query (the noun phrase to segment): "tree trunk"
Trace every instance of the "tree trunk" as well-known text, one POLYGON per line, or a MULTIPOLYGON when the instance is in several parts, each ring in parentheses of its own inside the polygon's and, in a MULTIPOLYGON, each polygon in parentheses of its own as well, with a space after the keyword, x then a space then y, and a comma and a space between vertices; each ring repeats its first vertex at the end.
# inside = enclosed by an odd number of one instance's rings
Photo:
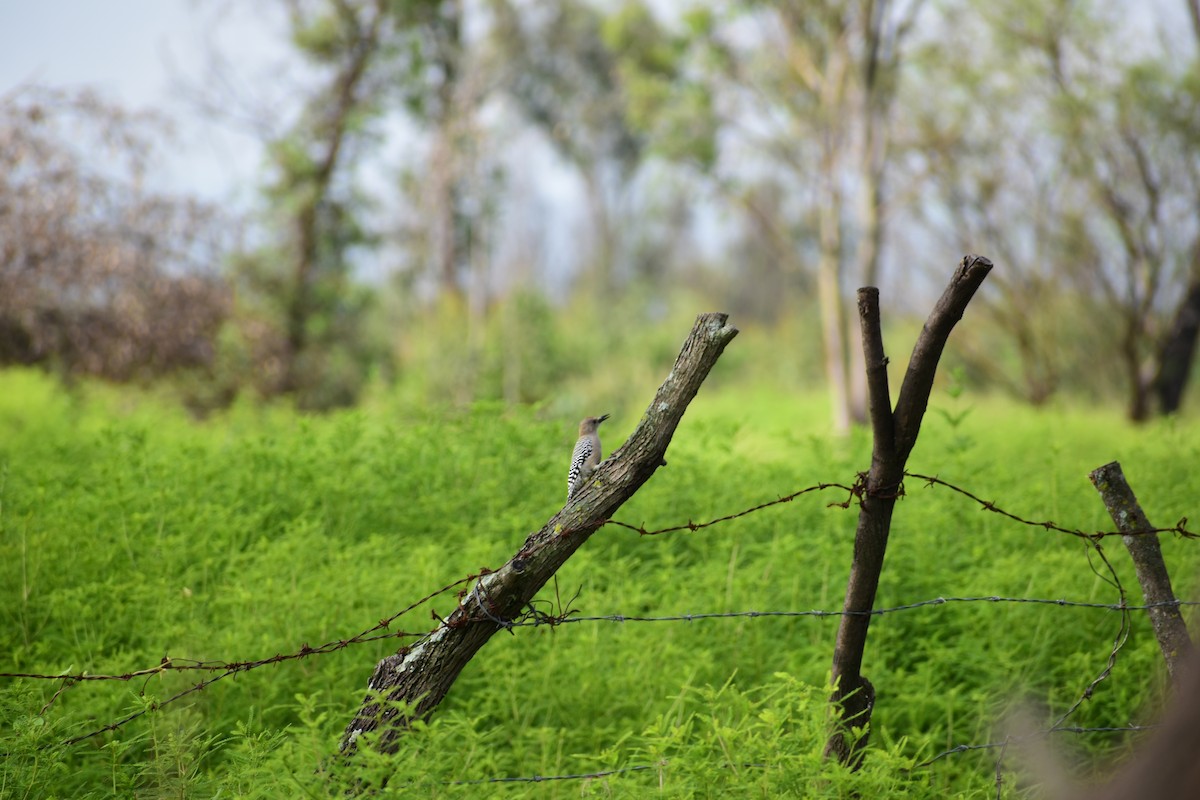
POLYGON ((629 439, 605 462, 582 489, 538 531, 530 534, 518 552, 500 570, 484 575, 448 617, 423 639, 378 663, 368 684, 370 691, 342 739, 342 751, 353 751, 363 733, 378 736, 373 746, 384 752, 393 752, 403 731, 414 721, 428 718, 449 690, 460 672, 492 635, 520 616, 540 589, 566 560, 663 464, 665 452, 688 404, 728 343, 737 335, 737 329, 726 324, 727 315, 714 313, 699 316, 672 369, 629 439))
POLYGON ((1154 381, 1161 413, 1170 414, 1177 412, 1181 406, 1183 395, 1189 379, 1200 329, 1200 279, 1196 279, 1191 285, 1177 313, 1170 333, 1164 342, 1160 352, 1158 373, 1154 381))
POLYGON ((457 217, 456 160, 449 120, 444 120, 438 125, 429 167, 433 172, 429 186, 432 244, 433 268, 441 295, 454 303, 463 300, 463 289, 459 274, 459 258, 457 235, 457 217))
POLYGON ((1136 312, 1125 310, 1125 329, 1119 349, 1121 359, 1128 383, 1129 399, 1127 415, 1131 422, 1144 422, 1150 418, 1151 408, 1150 398, 1151 382, 1147 377, 1139 349, 1141 321, 1136 312))
POLYGON ((819 224, 820 252, 817 275, 819 312, 821 319, 825 371, 830 393, 833 431, 843 435, 849 431, 850 423, 845 345, 843 337, 842 299, 840 292, 840 233, 839 204, 832 196, 827 198, 818 212, 819 224))
POLYGON ((605 186, 601 163, 593 163, 582 166, 588 210, 591 218, 590 226, 594 236, 590 273, 584 280, 591 282, 592 298, 603 306, 610 302, 615 292, 615 271, 616 247, 613 216, 605 186))
MULTIPOLYGON (((888 138, 888 112, 892 98, 892 91, 881 78, 880 50, 883 35, 875 8, 870 8, 865 16, 863 36, 869 54, 863 69, 862 146, 859 156, 859 233, 857 250, 858 276, 861 286, 877 286, 884 232, 881 212, 883 201, 888 138)), ((868 391, 862 348, 850 348, 849 414, 857 424, 868 420, 868 391)))
POLYGON ((322 221, 318 210, 328 197, 333 180, 341 164, 345 144, 354 114, 361 104, 360 89, 369 65, 377 53, 384 12, 378 6, 369 21, 358 31, 359 35, 347 61, 333 79, 330 102, 322 104, 322 110, 318 110, 315 137, 321 148, 320 157, 315 160, 310 174, 302 176, 292 190, 298 193, 300 206, 294 218, 294 256, 291 292, 285 311, 286 362, 284 366, 283 391, 292 392, 299 388, 303 379, 299 372, 299 359, 309 347, 308 321, 314 310, 313 294, 321 263, 322 221))

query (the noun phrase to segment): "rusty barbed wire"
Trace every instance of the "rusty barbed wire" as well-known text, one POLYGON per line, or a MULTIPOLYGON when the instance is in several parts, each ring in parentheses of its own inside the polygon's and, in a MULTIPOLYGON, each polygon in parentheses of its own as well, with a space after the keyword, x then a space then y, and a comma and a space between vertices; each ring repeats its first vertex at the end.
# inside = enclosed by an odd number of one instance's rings
MULTIPOLYGON (((848 496, 845 501, 830 503, 828 507, 848 508, 855 498, 861 501, 865 491, 865 473, 858 473, 853 484, 823 482, 809 486, 771 501, 767 501, 740 511, 699 523, 690 520, 686 523, 655 529, 647 529, 645 524, 637 525, 610 518, 587 528, 611 525, 627 529, 642 536, 655 536, 687 530, 692 532, 743 517, 774 506, 790 502, 801 496, 818 491, 837 489, 847 492, 848 496)), ((1171 533, 1190 539, 1200 538, 1200 534, 1187 529, 1188 517, 1183 517, 1172 527, 1150 529, 1128 533, 1119 531, 1088 531, 1070 528, 1049 520, 1038 521, 1026 518, 1003 508, 993 501, 985 500, 974 492, 938 477, 906 471, 904 476, 923 481, 930 487, 937 486, 949 489, 975 502, 984 510, 991 511, 1023 525, 1042 528, 1088 540, 1095 540, 1117 536, 1171 533)), ((905 496, 903 485, 897 487, 896 496, 905 496)), ((565 529, 564 534, 584 529, 565 529)))
POLYGON ((814 492, 835 489, 846 491, 850 496, 846 501, 829 504, 848 509, 853 497, 861 497, 863 487, 857 482, 850 486, 839 483, 819 483, 802 489, 785 496, 750 507, 741 511, 700 523, 696 523, 690 520, 686 523, 654 530, 647 530, 643 524, 639 526, 612 519, 604 520, 600 525, 613 525, 633 531, 642 536, 652 536, 687 530, 692 532, 743 517, 770 507, 790 502, 801 496, 814 492))
POLYGON ((17 678, 41 680, 63 680, 75 683, 90 681, 126 681, 168 672, 203 671, 217 672, 221 671, 242 672, 268 665, 332 652, 354 645, 391 638, 424 637, 430 632, 390 631, 379 635, 376 631, 387 630, 395 620, 435 598, 490 572, 486 567, 479 573, 469 575, 435 590, 358 634, 344 639, 333 640, 314 647, 304 642, 297 651, 256 659, 239 661, 201 660, 164 656, 161 662, 154 666, 118 674, 66 673, 55 674, 39 673, 0 672, 0 678, 17 678))
POLYGON ((987 501, 968 490, 935 476, 906 472, 905 476, 924 481, 929 486, 939 486, 949 489, 973 500, 985 510, 993 512, 1024 525, 1046 529, 1087 539, 1100 539, 1113 536, 1140 535, 1149 535, 1163 533, 1173 533, 1189 539, 1200 538, 1200 535, 1187 529, 1188 517, 1183 517, 1174 526, 1166 528, 1153 528, 1131 532, 1111 531, 1086 532, 1078 529, 1070 529, 1051 521, 1036 521, 1023 518, 1000 507, 993 501, 987 501))
MULTIPOLYGON (((1078 537, 1087 542, 1089 566, 1096 575, 1116 589, 1119 596, 1117 607, 1121 614, 1120 626, 1115 636, 1104 667, 1083 690, 1078 698, 1061 716, 1054 726, 1059 726, 1092 697, 1096 688, 1111 675, 1120 651, 1128 639, 1132 624, 1125 590, 1117 572, 1102 550, 1101 541, 1105 537, 1130 535, 1119 531, 1103 531, 1089 532, 1068 528, 1052 521, 1037 521, 1028 519, 1000 507, 993 501, 984 500, 973 492, 937 477, 905 471, 905 476, 925 481, 928 486, 941 486, 952 490, 976 502, 984 510, 999 514, 1015 522, 1078 537), (1093 550, 1104 565, 1107 575, 1103 574, 1091 560, 1093 550)), ((857 498, 861 504, 865 489, 865 475, 859 472, 853 485, 833 484, 819 484, 775 501, 762 504, 746 511, 698 524, 689 521, 686 525, 648 531, 644 527, 621 523, 617 524, 645 536, 684 530, 692 531, 752 513, 756 510, 792 500, 801 494, 826 488, 840 488, 852 495, 839 507, 848 508, 852 498, 857 498)), ((1187 518, 1183 518, 1172 528, 1139 531, 1134 534, 1175 533, 1189 539, 1198 538, 1196 534, 1186 529, 1187 518)), ((998 786, 1000 781, 1002 754, 996 765, 998 786)), ((906 495, 902 484, 894 490, 897 497, 906 495)))
POLYGON ((959 597, 939 597, 901 605, 864 611, 824 610, 752 610, 721 612, 702 612, 655 616, 616 614, 588 616, 574 616, 554 617, 540 611, 520 616, 513 620, 502 621, 507 628, 551 626, 595 622, 632 623, 690 622, 714 619, 749 618, 786 618, 809 617, 821 618, 849 616, 881 616, 894 613, 951 604, 984 603, 1030 604, 1122 612, 1140 611, 1166 607, 1200 606, 1200 601, 1172 601, 1140 605, 1129 605, 1060 599, 993 596, 963 596, 959 597))
MULTIPOLYGON (((315 647, 303 644, 294 652, 277 654, 264 658, 236 661, 211 660, 206 661, 165 656, 159 664, 119 674, 93 674, 86 672, 57 674, 8 672, 0 674, 0 678, 44 680, 61 680, 71 685, 87 681, 127 681, 173 671, 244 672, 264 666, 331 652, 353 645, 391 638, 424 638, 429 632, 392 631, 376 634, 377 631, 386 630, 395 620, 427 602, 490 573, 490 569, 485 567, 472 574, 437 589, 360 633, 344 639, 334 640, 315 647)), ((854 493, 856 488, 835 483, 819 483, 782 497, 703 523, 689 523, 653 531, 614 520, 603 520, 596 527, 611 524, 652 535, 683 530, 696 530, 746 516, 769 507, 789 502, 808 493, 835 488, 854 493)), ((849 500, 835 505, 848 507, 849 500)), ((163 705, 178 698, 172 698, 159 705, 163 705)))
POLYGON ((139 710, 106 725, 59 742, 59 746, 70 746, 119 728, 147 714, 204 689, 225 678, 260 667, 332 652, 357 644, 389 638, 417 637, 417 641, 430 635, 430 632, 418 633, 402 631, 375 632, 388 629, 395 620, 435 598, 490 572, 487 568, 481 568, 479 573, 466 576, 426 595, 357 635, 311 647, 305 643, 297 651, 254 660, 229 662, 215 661, 208 662, 166 657, 156 666, 119 675, 89 675, 85 673, 52 676, 29 673, 0 673, 0 677, 63 680, 63 684, 43 708, 43 714, 65 690, 81 682, 92 680, 126 681, 141 677, 149 678, 155 675, 171 671, 205 670, 220 673, 211 678, 200 681, 161 701, 156 701, 139 710))

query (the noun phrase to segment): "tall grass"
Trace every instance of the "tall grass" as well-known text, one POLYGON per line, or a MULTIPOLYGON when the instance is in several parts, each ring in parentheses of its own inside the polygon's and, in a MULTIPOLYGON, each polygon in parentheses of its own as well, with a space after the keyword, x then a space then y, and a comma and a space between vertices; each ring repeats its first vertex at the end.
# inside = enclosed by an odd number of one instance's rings
MULTIPOLYGON (((865 770, 852 774, 823 760, 827 682, 836 617, 736 618, 674 623, 580 623, 497 636, 469 665, 434 718, 408 735, 394 757, 366 753, 351 767, 331 758, 377 660, 399 644, 391 639, 242 673, 72 747, 56 744, 159 703, 202 677, 172 672, 120 682, 61 683, 5 679, 0 683, 1 797, 334 797, 351 785, 386 786, 382 796, 617 797, 991 797, 995 791, 994 751, 972 752, 915 767, 950 746, 994 740, 998 718, 1021 701, 1047 724, 1066 709, 1102 669, 1120 621, 1111 611, 1021 605, 947 604, 875 618, 864 669, 879 691, 865 770), (606 772, 627 770, 592 779, 476 784, 457 781, 606 772)), ((119 674, 175 658, 247 660, 349 637, 441 585, 504 561, 561 503, 574 419, 533 409, 419 410, 380 397, 364 410, 314 418, 245 404, 200 424, 150 399, 85 384, 69 395, 35 373, 0 373, 0 671, 119 674)), ((615 526, 599 530, 542 595, 559 610, 569 597, 584 615, 837 609, 852 554, 855 512, 828 505, 846 497, 816 493, 709 529, 644 538, 615 526)), ((1164 525, 1195 513, 1200 436, 1192 422, 1168 420, 1139 430, 1123 424, 1118 409, 1024 409, 997 399, 943 391, 937 395, 909 468, 959 483, 1023 516, 1091 530, 1111 527, 1085 473, 1108 460, 1120 459, 1151 520, 1164 525)), ((701 390, 668 451, 668 463, 618 516, 652 528, 727 514, 821 481, 850 483, 869 460, 869 438, 861 431, 844 440, 827 435, 824 398, 727 384, 701 390)), ((1116 602, 1116 592, 1090 568, 1086 547, 1077 539, 1011 523, 948 491, 911 482, 897 513, 878 603, 882 608, 940 596, 989 595, 1116 602)), ((1164 672, 1149 626, 1140 616, 1112 674, 1072 718, 1077 725, 1123 725, 1151 714, 1164 672)), ((1189 597, 1197 561, 1195 542, 1163 538, 1165 554, 1180 593, 1189 597)), ((1094 759, 1129 746, 1124 738, 1092 735, 1052 741, 1094 759)), ((638 398, 630 397, 605 433, 609 451, 636 425, 638 398)), ((1104 546, 1135 602, 1141 595, 1118 540, 1104 546)), ((435 624, 425 608, 394 623, 395 629, 424 630, 435 624)), ((443 617, 455 602, 450 594, 431 604, 443 617)), ((569 417, 611 409, 572 408, 569 417)), ((1007 780, 1006 797, 1026 791, 1007 780)))

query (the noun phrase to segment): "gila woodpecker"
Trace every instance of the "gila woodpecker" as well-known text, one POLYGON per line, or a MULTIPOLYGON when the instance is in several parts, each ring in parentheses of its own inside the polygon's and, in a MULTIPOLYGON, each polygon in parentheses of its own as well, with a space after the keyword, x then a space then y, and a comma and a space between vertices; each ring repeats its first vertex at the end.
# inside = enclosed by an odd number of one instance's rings
POLYGON ((574 448, 568 476, 568 500, 583 484, 598 466, 601 460, 601 445, 597 430, 597 426, 608 418, 608 413, 598 417, 589 417, 582 420, 579 425, 579 437, 574 448))

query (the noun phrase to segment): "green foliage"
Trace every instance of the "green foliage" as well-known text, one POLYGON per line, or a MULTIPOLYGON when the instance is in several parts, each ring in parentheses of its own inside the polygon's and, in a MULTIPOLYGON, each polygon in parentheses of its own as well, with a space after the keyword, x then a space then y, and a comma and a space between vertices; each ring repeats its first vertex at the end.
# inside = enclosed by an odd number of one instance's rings
MULTIPOLYGON (((125 682, 0 681, 0 797, 343 797, 349 788, 376 787, 381 797, 993 797, 995 754, 959 754, 923 768, 915 765, 956 744, 991 741, 999 717, 1023 697, 1045 725, 1072 703, 1104 666, 1119 619, 1111 611, 976 602, 881 615, 873 622, 865 669, 879 693, 866 765, 855 774, 822 760, 834 618, 746 617, 667 623, 583 622, 498 635, 467 668, 434 718, 406 735, 394 757, 365 751, 350 767, 336 760, 336 744, 376 661, 399 643, 385 640, 240 673, 166 706, 161 703, 201 679, 199 674, 164 673, 125 682), (458 784, 467 780, 611 772, 585 780, 458 784), (56 744, 140 711, 134 721, 70 747, 56 744)), ((119 674, 174 659, 252 660, 352 636, 441 585, 506 559, 563 502, 563 475, 579 408, 512 408, 493 403, 434 411, 382 393, 363 410, 310 418, 287 409, 238 404, 200 424, 150 398, 86 383, 67 396, 43 375, 0 372, 0 672, 119 674)), ((846 494, 829 490, 702 530, 644 538, 618 528, 601 529, 571 560, 538 599, 546 607, 590 615, 832 609, 840 604, 850 558, 855 511, 828 506, 846 494)), ((1200 461, 1197 426, 1175 419, 1134 430, 1113 409, 1045 408, 1035 413, 971 391, 958 378, 935 396, 910 468, 965 485, 1017 514, 1092 530, 1110 527, 1085 472, 1120 458, 1151 519, 1163 525, 1197 513, 1187 487, 1200 461)), ((825 400, 722 379, 720 368, 686 414, 662 470, 618 513, 620 519, 655 527, 720 516, 821 481, 851 482, 870 457, 863 430, 842 441, 825 433, 825 400)), ((1115 592, 1089 568, 1085 545, 1073 538, 1010 523, 948 491, 911 482, 897 512, 878 606, 960 595, 1036 597, 1115 602, 1115 592)), ((1146 620, 1137 616, 1113 674, 1071 720, 1076 725, 1110 725, 1143 719, 1163 688, 1161 659, 1146 620)), ((1189 597, 1197 564, 1195 542, 1165 538, 1164 552, 1181 594, 1189 597)), ((648 377, 606 432, 610 450, 631 430, 654 381, 648 377)), ((1090 736, 1071 743, 1094 758, 1125 750, 1123 740, 1090 736)), ((1104 547, 1136 601, 1134 572, 1115 540, 1104 547)), ((427 606, 396 621, 392 629, 424 631, 433 624, 427 606)), ((454 607, 447 595, 431 603, 441 617, 454 607)), ((1005 797, 1026 796, 1007 780, 1005 797)))
POLYGON ((293 18, 292 40, 296 47, 307 56, 317 62, 330 62, 337 58, 348 44, 353 44, 346 41, 346 34, 336 14, 329 10, 323 10, 323 13, 316 14, 309 19, 293 18))
POLYGON ((689 65, 696 57, 693 51, 698 40, 693 37, 669 34, 658 22, 651 10, 639 0, 629 0, 604 20, 602 31, 603 42, 613 51, 631 126, 645 137, 650 151, 670 159, 690 162, 705 170, 712 169, 716 158, 716 132, 719 125, 710 88, 689 78, 689 65))
MULTIPOLYGON (((629 404, 642 402, 677 356, 680 331, 687 330, 699 305, 697 298, 679 292, 677 302, 666 305, 651 292, 629 291, 621 301, 599 306, 580 296, 557 312, 541 293, 517 292, 476 315, 454 298, 443 298, 435 307, 414 313, 397 338, 394 355, 398 366, 395 393, 414 403, 469 405, 474 402, 553 403, 555 413, 574 413, 585 405, 641 412, 629 404), (659 325, 647 326, 641 321, 654 307, 662 316, 659 325)), ((775 349, 766 332, 758 333, 755 356, 775 349)), ((744 351, 729 355, 729 361, 739 365, 748 360, 744 351)))

